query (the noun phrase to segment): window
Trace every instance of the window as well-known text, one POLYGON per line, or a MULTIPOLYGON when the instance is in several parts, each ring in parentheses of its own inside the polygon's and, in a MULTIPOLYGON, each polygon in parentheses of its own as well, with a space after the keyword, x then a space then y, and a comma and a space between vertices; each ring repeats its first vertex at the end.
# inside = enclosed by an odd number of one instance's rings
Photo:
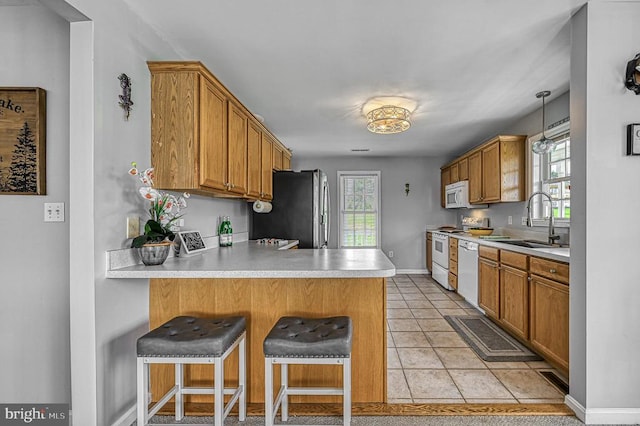
POLYGON ((338 171, 340 208, 339 229, 339 248, 378 248, 380 244, 379 185, 380 172, 352 172, 338 171))
MULTIPOLYGON (((536 191, 544 191, 551 195, 553 202, 551 207, 546 197, 536 196, 532 201, 532 214, 534 221, 534 225, 544 225, 542 221, 547 222, 552 210, 554 219, 558 223, 569 223, 571 214, 571 204, 570 196, 571 182, 570 178, 571 174, 570 145, 569 123, 568 122, 546 132, 546 136, 554 142, 554 146, 549 153, 542 155, 532 154, 532 193, 536 191)), ((530 139, 530 143, 539 139, 541 135, 537 135, 530 139)))

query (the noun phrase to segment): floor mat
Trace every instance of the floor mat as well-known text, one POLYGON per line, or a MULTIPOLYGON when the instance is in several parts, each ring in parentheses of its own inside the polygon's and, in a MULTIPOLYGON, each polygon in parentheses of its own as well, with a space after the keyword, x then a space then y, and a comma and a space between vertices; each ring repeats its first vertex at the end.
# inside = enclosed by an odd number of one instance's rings
POLYGON ((542 358, 531 351, 493 323, 487 318, 483 316, 473 315, 465 316, 443 316, 456 331, 483 360, 490 362, 510 362, 533 361, 543 360, 542 358))

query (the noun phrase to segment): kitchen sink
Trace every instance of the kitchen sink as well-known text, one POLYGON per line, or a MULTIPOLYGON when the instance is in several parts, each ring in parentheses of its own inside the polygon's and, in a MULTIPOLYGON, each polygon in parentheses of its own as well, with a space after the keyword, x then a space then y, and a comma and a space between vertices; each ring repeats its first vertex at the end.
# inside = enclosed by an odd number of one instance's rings
POLYGON ((550 248, 555 246, 550 244, 538 241, 526 240, 507 240, 505 241, 500 241, 500 243, 519 246, 523 247, 532 248, 550 248))

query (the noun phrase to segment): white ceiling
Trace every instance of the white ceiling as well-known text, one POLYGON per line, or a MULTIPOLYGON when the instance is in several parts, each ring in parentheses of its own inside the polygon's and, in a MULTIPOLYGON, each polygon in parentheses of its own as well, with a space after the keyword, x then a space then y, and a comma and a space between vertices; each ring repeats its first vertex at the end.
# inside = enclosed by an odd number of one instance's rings
MULTIPOLYGON (((539 108, 541 104, 534 94, 542 90, 552 90, 551 100, 569 89, 570 17, 587 0, 270 0, 125 0, 135 12, 151 25, 186 58, 203 62, 251 111, 264 117, 266 126, 297 156, 337 155, 403 156, 454 155, 500 132, 515 120, 539 108), (374 96, 401 96, 414 99, 418 105, 409 130, 402 134, 380 135, 368 133, 361 106, 374 96), (351 148, 370 148, 370 153, 350 153, 351 148)), ((155 60, 168 60, 176 58, 148 58, 155 60)))

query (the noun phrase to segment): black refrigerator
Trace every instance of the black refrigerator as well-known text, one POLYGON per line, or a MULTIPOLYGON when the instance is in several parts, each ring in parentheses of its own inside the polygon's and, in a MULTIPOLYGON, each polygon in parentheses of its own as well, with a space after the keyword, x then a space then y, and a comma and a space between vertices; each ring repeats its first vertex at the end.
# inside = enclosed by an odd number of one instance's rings
POLYGON ((299 240, 299 248, 327 248, 329 236, 329 192, 326 174, 318 169, 297 172, 289 171, 278 171, 273 173, 273 191, 272 210, 268 213, 256 213, 252 208, 249 230, 249 239, 254 240, 264 238, 278 238, 290 240, 299 240))

